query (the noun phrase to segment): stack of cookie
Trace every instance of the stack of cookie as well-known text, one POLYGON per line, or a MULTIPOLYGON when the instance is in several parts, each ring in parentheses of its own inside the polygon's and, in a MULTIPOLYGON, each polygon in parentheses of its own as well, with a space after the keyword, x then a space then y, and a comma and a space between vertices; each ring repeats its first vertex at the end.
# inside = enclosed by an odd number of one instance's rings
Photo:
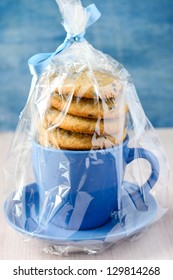
POLYGON ((62 86, 57 87, 53 93, 52 93, 49 106, 46 111, 43 123, 39 126, 38 140, 41 145, 49 147, 53 147, 58 149, 75 150, 84 150, 108 148, 122 143, 126 136, 125 124, 126 114, 128 110, 123 93, 123 84, 118 80, 112 74, 98 71, 92 72, 92 75, 89 71, 85 71, 77 75, 72 75, 65 80, 62 86))

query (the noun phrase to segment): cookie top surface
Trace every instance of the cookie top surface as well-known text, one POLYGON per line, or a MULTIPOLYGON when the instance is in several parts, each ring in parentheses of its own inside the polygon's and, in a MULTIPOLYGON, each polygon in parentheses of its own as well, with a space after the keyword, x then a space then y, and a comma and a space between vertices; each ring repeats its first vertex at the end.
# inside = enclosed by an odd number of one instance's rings
POLYGON ((78 73, 74 73, 67 77, 62 83, 57 86, 56 87, 55 92, 57 92, 61 94, 73 94, 74 96, 88 98, 98 98, 102 99, 113 98, 117 96, 122 93, 123 89, 123 83, 116 77, 111 74, 112 73, 97 71, 86 71, 88 70, 78 73))

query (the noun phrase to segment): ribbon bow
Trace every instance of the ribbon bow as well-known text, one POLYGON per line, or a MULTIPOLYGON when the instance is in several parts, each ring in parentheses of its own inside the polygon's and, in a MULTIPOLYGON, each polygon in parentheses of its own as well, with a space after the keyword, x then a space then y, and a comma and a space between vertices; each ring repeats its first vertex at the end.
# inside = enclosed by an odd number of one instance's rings
MULTIPOLYGON (((34 75, 38 76, 41 75, 44 70, 50 63, 53 57, 64 50, 65 49, 70 46, 75 42, 81 42, 85 40, 84 38, 85 32, 85 31, 79 34, 73 35, 72 35, 68 33, 63 43, 58 47, 54 53, 40 53, 33 56, 28 60, 28 63, 31 74, 34 75)), ((86 25, 86 29, 87 28, 94 23, 100 18, 101 14, 95 5, 96 4, 92 4, 85 8, 85 9, 88 15, 88 20, 86 25)))

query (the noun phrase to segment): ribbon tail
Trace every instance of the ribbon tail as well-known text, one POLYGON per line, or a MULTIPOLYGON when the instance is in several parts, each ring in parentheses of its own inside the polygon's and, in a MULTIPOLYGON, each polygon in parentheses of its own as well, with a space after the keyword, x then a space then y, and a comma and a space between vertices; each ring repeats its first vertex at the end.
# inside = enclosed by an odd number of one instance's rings
POLYGON ((54 53, 40 53, 33 56, 28 60, 29 69, 31 74, 34 75, 38 76, 42 74, 42 73, 45 69, 50 63, 51 62, 53 57, 59 53, 67 47, 71 45, 70 41, 65 40, 56 50, 54 53))
POLYGON ((94 23, 100 18, 101 14, 99 10, 97 8, 95 4, 92 4, 90 5, 85 8, 89 16, 86 28, 87 28, 94 23))

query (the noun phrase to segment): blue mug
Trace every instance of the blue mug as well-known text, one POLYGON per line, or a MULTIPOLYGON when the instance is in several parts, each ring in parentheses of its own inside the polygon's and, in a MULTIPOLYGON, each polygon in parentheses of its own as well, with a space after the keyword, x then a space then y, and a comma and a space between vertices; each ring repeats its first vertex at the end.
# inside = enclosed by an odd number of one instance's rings
POLYGON ((159 164, 157 158, 153 153, 142 148, 129 148, 128 145, 128 136, 125 141, 121 144, 108 149, 79 151, 61 150, 44 147, 33 141, 32 150, 32 161, 35 178, 39 190, 40 202, 39 209, 40 225, 47 226, 50 221, 60 227, 68 229, 77 230, 90 229, 98 227, 106 223, 115 212, 121 210, 121 194, 126 165, 136 159, 141 158, 145 159, 151 164, 151 173, 146 183, 140 187, 141 191, 145 191, 149 192, 156 182, 159 175, 159 164))

